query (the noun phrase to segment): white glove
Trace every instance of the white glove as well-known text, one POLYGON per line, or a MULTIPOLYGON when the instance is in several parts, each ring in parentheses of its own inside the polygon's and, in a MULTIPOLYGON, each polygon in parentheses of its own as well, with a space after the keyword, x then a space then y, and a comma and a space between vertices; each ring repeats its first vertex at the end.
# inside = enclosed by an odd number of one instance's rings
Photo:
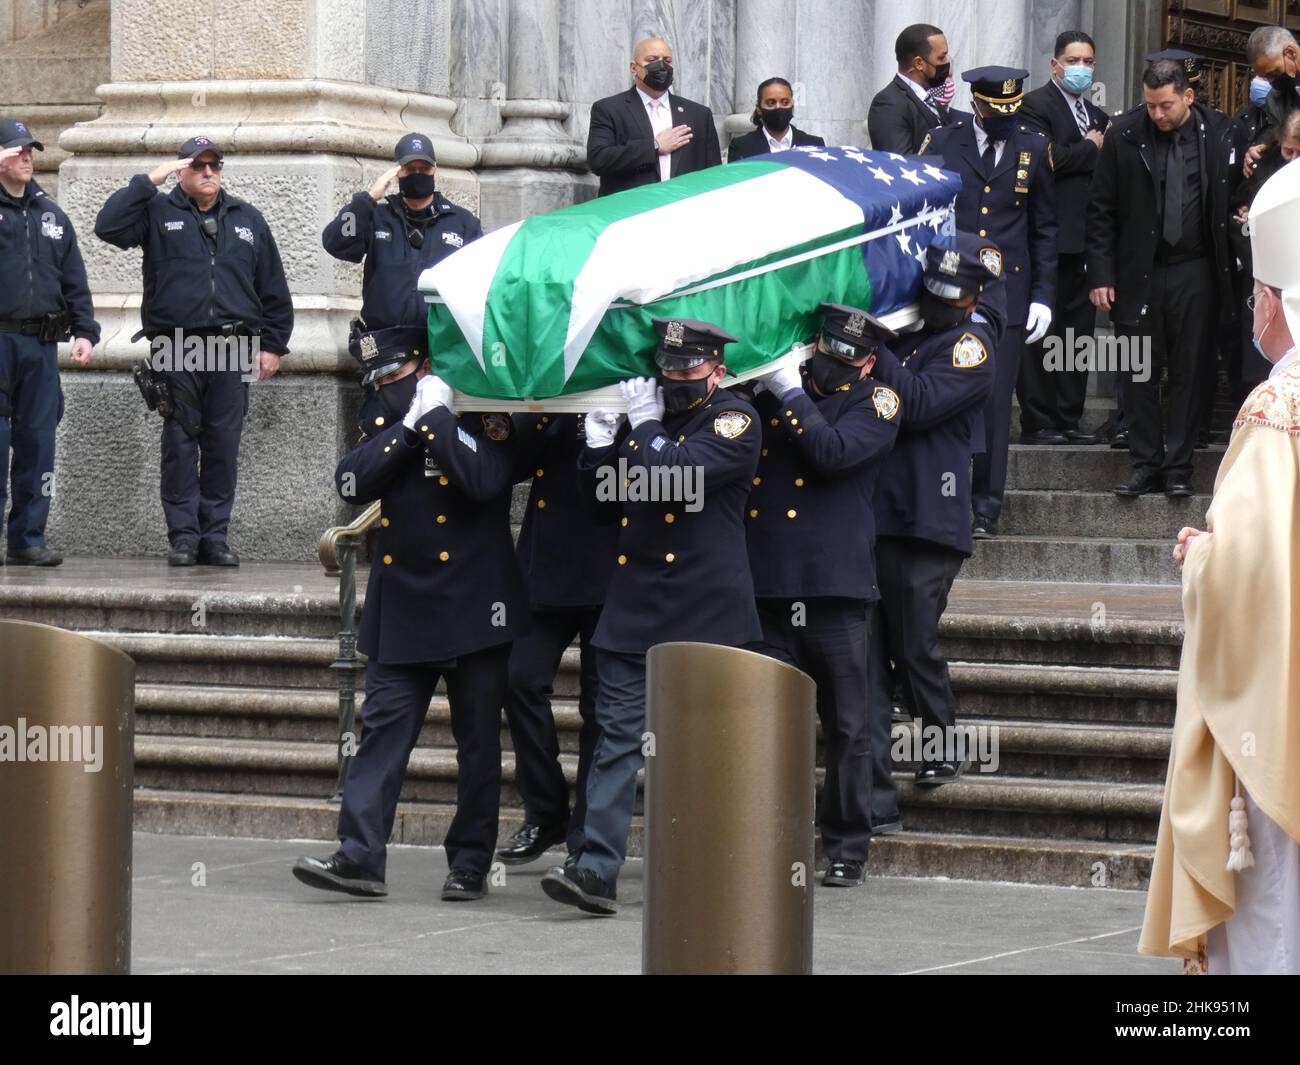
POLYGON ((611 445, 614 441, 618 426, 622 419, 621 415, 606 410, 594 410, 586 414, 584 421, 586 441, 588 447, 599 448, 611 445))
POLYGON ((455 414, 452 388, 435 375, 426 375, 418 382, 415 395, 403 421, 406 427, 414 431, 419 420, 436 407, 445 407, 455 414))
POLYGON ((769 373, 763 375, 756 380, 773 395, 779 399, 789 391, 796 389, 802 389, 802 382, 800 373, 797 367, 789 362, 785 362, 769 373))
POLYGON ((1025 341, 1029 344, 1035 343, 1045 335, 1052 321, 1052 309, 1042 303, 1030 303, 1026 327, 1027 331, 1025 341))
POLYGON ((620 388, 627 407, 627 415, 631 426, 634 430, 641 423, 652 420, 662 420, 664 413, 663 389, 654 378, 645 377, 625 380, 620 382, 620 388))

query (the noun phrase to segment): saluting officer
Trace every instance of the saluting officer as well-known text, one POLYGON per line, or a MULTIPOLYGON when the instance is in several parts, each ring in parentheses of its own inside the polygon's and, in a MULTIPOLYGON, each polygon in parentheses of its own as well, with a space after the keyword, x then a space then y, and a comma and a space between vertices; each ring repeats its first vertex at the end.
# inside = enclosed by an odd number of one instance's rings
POLYGON ((53 474, 56 428, 64 410, 57 365, 57 342, 74 337, 70 357, 80 366, 88 362, 100 336, 82 257, 70 219, 33 179, 33 150, 44 151, 23 122, 3 119, 0 123, 0 275, 4 280, 0 287, 0 513, 3 517, 12 446, 13 498, 8 520, 7 558, 10 564, 46 566, 60 565, 63 556, 45 545, 44 536, 51 498, 47 483, 53 474))
POLYGON ((992 66, 965 71, 962 78, 971 84, 976 113, 930 133, 920 153, 942 155, 946 167, 962 174, 962 189, 957 198, 956 227, 994 242, 1005 258, 1008 326, 995 355, 995 384, 990 392, 984 418, 984 446, 974 463, 972 529, 977 540, 996 535, 1006 483, 1012 400, 1024 347, 1041 339, 1051 324, 1055 295, 1058 228, 1051 145, 1042 133, 1018 121, 1017 114, 1023 99, 1023 82, 1029 72, 1016 68, 992 66))
POLYGON ((593 638, 614 564, 618 537, 617 514, 585 494, 577 463, 586 442, 584 419, 576 415, 521 415, 516 417, 522 476, 533 478, 517 548, 528 591, 530 619, 528 632, 515 641, 509 661, 509 684, 505 707, 516 763, 516 785, 523 802, 526 821, 497 855, 506 866, 528 863, 552 846, 564 841, 571 857, 581 850, 587 780, 598 730, 595 718, 597 679, 593 638), (572 811, 569 806, 569 789, 559 762, 559 742, 551 702, 553 686, 564 652, 576 637, 579 641, 580 667, 578 710, 580 714, 579 755, 572 811))
POLYGON ((870 378, 879 345, 896 334, 859 308, 822 303, 823 321, 813 356, 800 371, 787 365, 758 379, 762 387, 754 405, 762 421, 762 452, 748 506, 747 543, 763 638, 762 651, 807 672, 817 682, 816 704, 826 748, 826 771, 818 822, 829 863, 822 882, 830 887, 862 884, 871 834, 871 770, 867 700, 868 645, 871 604, 879 599, 874 570, 873 490, 884 459, 895 442, 900 421, 898 394, 870 378))
POLYGON ((451 387, 427 371, 423 360, 410 359, 378 380, 382 402, 396 420, 365 436, 337 465, 336 484, 341 499, 362 505, 380 499, 382 512, 358 638, 358 650, 367 656, 361 740, 345 784, 339 821, 340 850, 326 859, 300 858, 293 875, 310 886, 365 896, 385 895, 386 851, 410 754, 418 740, 436 684, 444 678, 457 748, 457 808, 444 842, 450 871, 441 890, 443 901, 482 899, 497 837, 501 774, 500 719, 510 644, 526 622, 526 602, 510 530, 510 498, 517 458, 512 422, 505 414, 455 414, 451 387))
MULTIPOLYGON (((994 381, 994 359, 1006 315, 1001 277, 1005 268, 1001 250, 986 238, 958 232, 956 248, 928 247, 921 302, 924 330, 901 337, 894 350, 882 346, 871 375, 898 394, 904 419, 894 448, 884 462, 875 491, 876 569, 881 599, 871 627, 870 698, 874 832, 888 833, 901 827, 890 756, 891 694, 882 682, 885 657, 894 659, 910 704, 931 736, 955 725, 956 708, 946 661, 939 649, 938 629, 951 586, 964 560, 971 554, 969 459, 982 408, 994 381)), ((916 784, 935 787, 959 779, 962 771, 946 741, 953 733, 946 731, 943 759, 921 759, 916 784)))
POLYGON ((168 528, 170 566, 238 566, 239 558, 226 541, 235 494, 240 436, 248 404, 248 382, 273 377, 287 349, 295 315, 278 248, 264 218, 255 207, 223 190, 223 152, 205 136, 195 136, 180 146, 177 159, 131 179, 126 187, 112 194, 99 212, 94 230, 99 238, 121 249, 143 247, 142 329, 131 339, 149 338, 155 372, 161 370, 170 390, 175 412, 164 417, 161 446, 161 500, 168 528), (190 338, 199 338, 203 357, 197 369, 189 358, 190 338), (165 196, 157 190, 174 173, 178 184, 165 196))
POLYGON ((645 718, 646 654, 651 646, 666 641, 689 641, 738 646, 754 643, 761 636, 746 553, 744 512, 762 443, 753 407, 719 386, 725 371, 722 348, 736 339, 710 323, 678 319, 656 319, 658 379, 636 378, 622 383, 629 427, 615 444, 619 417, 597 410, 585 416, 586 445, 579 460, 590 492, 603 501, 613 487, 622 501, 616 563, 594 638, 599 686, 595 710, 599 731, 588 782, 583 846, 575 862, 548 870, 541 883, 548 896, 593 914, 615 914, 617 876, 624 861, 634 806, 645 718), (623 483, 664 475, 683 489, 667 500, 662 492, 627 493, 623 483))

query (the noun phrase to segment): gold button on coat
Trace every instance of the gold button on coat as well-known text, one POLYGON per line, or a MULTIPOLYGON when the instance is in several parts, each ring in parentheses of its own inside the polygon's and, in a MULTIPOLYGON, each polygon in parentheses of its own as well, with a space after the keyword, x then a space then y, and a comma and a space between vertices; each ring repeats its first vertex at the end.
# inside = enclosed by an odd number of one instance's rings
POLYGON ((391 555, 383 555, 383 560, 385 565, 391 565, 393 559, 391 555))
POLYGON ((445 562, 449 560, 449 554, 446 550, 439 553, 439 560, 445 562))

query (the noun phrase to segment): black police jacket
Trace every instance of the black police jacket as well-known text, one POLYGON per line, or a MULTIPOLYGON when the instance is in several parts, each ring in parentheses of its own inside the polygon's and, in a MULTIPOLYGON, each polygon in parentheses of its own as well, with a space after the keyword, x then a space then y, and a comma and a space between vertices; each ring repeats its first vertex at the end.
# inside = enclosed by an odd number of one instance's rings
MULTIPOLYGON (((1157 190, 1155 130, 1141 106, 1116 119, 1104 142, 1091 184, 1087 223, 1086 267, 1088 288, 1115 287, 1115 299, 1110 318, 1115 322, 1130 325, 1141 322, 1148 308, 1151 278, 1160 241, 1161 209, 1157 190)), ((1197 123, 1207 181, 1201 197, 1207 218, 1206 240, 1212 254, 1221 299, 1227 304, 1235 301, 1236 258, 1229 243, 1233 196, 1241 179, 1247 141, 1246 130, 1235 118, 1194 103, 1191 120, 1197 123)))
POLYGON ((723 389, 716 389, 708 401, 693 411, 641 423, 618 442, 602 448, 585 447, 578 461, 588 491, 599 501, 621 508, 616 563, 592 644, 609 651, 641 655, 660 642, 689 641, 738 646, 758 640, 761 636, 747 556, 744 514, 762 443, 754 407, 723 389), (647 491, 653 477, 662 486, 674 476, 680 489, 688 487, 694 501, 667 499, 631 498, 639 485, 647 491), (629 497, 612 505, 607 497, 615 491, 629 497))
POLYGON ((512 422, 506 415, 473 413, 459 416, 440 406, 422 417, 415 433, 399 422, 376 428, 339 462, 335 477, 340 498, 359 505, 381 500, 382 517, 375 544, 358 639, 358 650, 385 664, 442 662, 515 639, 526 627, 527 603, 509 526, 512 477, 517 461, 512 422))
POLYGON ((762 422, 762 451, 748 503, 747 542, 755 595, 761 598, 846 597, 875 602, 880 596, 875 582, 873 492, 885 457, 893 447, 901 420, 898 394, 868 377, 823 397, 816 394, 805 374, 803 391, 792 391, 780 400, 764 391, 754 403, 762 422))
POLYGON ((527 507, 516 547, 533 609, 595 607, 603 604, 617 554, 618 516, 613 508, 600 506, 586 491, 577 464, 585 445, 584 420, 580 415, 516 415, 515 420, 519 458, 516 480, 532 479, 527 507))
POLYGON ((433 196, 433 220, 424 225, 422 246, 418 249, 411 244, 401 198, 395 195, 376 203, 366 191, 357 194, 322 231, 322 246, 331 255, 346 262, 364 262, 361 316, 369 331, 400 326, 423 327, 427 321, 427 307, 416 286, 421 272, 483 234, 479 221, 471 212, 453 204, 438 192, 433 196))
POLYGON ((0 315, 0 321, 31 321, 62 310, 68 313, 73 335, 98 343, 101 331, 93 316, 93 305, 84 264, 71 221, 57 203, 46 195, 35 181, 29 181, 21 198, 13 198, 0 186, 0 315))
POLYGON ((121 249, 143 248, 143 290, 141 322, 148 337, 178 329, 201 329, 237 323, 261 335, 260 348, 276 354, 286 355, 294 319, 293 307, 278 248, 264 218, 256 208, 222 190, 217 205, 218 232, 215 241, 205 234, 199 209, 179 186, 164 194, 142 173, 109 197, 96 218, 95 233, 101 239, 121 249))
POLYGON ((1006 284, 1006 300, 1009 326, 1025 325, 1030 303, 1055 306, 1058 225, 1055 181, 1053 175, 1051 145, 1044 135, 1026 125, 1018 123, 991 169, 985 167, 974 131, 974 116, 964 115, 949 125, 929 132, 919 154, 942 156, 944 168, 960 173, 963 187, 957 197, 956 228, 988 238, 1001 250, 1006 284))
POLYGON ((983 436, 981 411, 994 382, 994 353, 1001 338, 1000 323, 976 314, 954 328, 937 333, 912 334, 895 343, 903 359, 888 348, 881 347, 871 377, 898 393, 904 417, 893 451, 885 458, 873 496, 877 537, 912 537, 946 545, 968 556, 972 553, 970 463, 976 430, 983 436))

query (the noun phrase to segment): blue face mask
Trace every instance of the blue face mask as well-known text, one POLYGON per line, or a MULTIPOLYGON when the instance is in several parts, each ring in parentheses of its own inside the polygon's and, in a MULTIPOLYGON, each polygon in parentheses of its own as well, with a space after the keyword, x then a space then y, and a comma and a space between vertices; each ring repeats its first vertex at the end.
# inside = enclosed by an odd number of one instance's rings
POLYGON ((1263 107, 1272 87, 1268 78, 1254 77, 1250 83, 1249 96, 1252 103, 1258 107, 1263 107))
POLYGON ((1272 323, 1273 318, 1270 318, 1261 331, 1259 337, 1252 336, 1252 342, 1255 348, 1261 357, 1268 358, 1262 347, 1262 339, 1267 330, 1272 323))
POLYGON ((1063 66, 1062 86, 1069 92, 1076 95, 1081 94, 1089 89, 1093 80, 1093 68, 1082 64, 1063 66))

